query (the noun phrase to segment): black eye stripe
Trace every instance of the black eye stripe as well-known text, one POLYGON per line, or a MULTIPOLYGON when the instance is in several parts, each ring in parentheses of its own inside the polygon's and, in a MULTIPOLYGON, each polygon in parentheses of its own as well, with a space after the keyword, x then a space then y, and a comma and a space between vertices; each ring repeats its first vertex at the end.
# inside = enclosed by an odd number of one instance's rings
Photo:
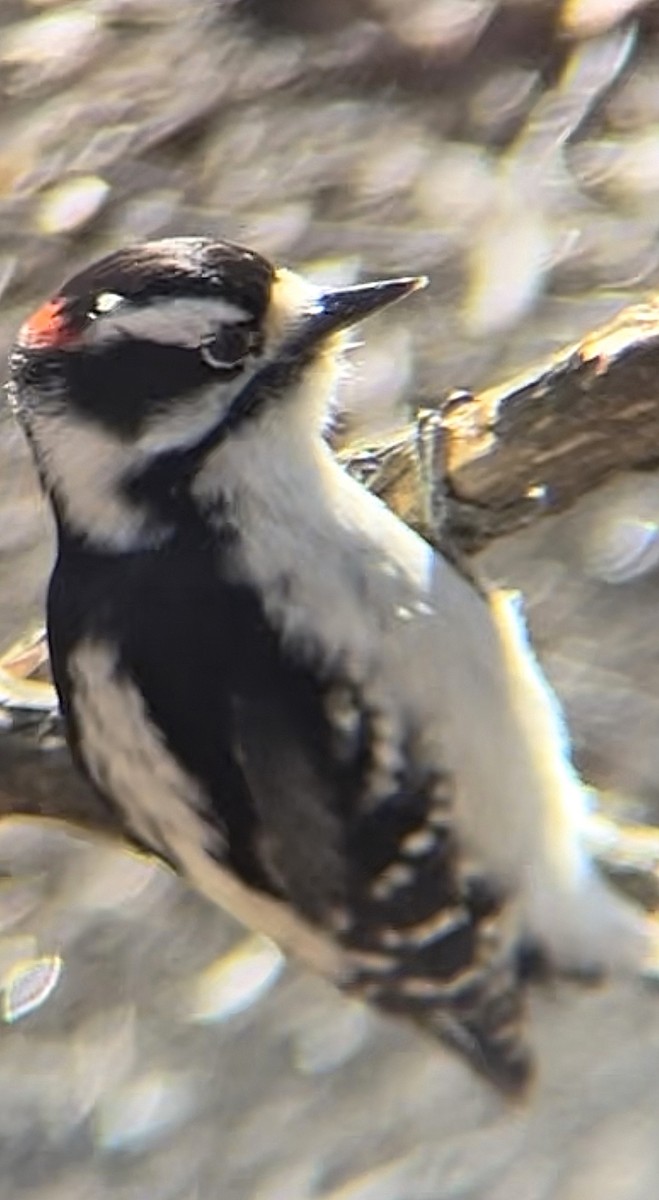
POLYGON ((144 424, 154 412, 164 409, 168 401, 183 397, 209 385, 218 375, 203 360, 197 347, 190 348, 131 338, 88 350, 78 347, 73 354, 62 353, 57 368, 64 371, 72 404, 84 415, 101 422, 120 436, 129 438, 138 435, 144 424))

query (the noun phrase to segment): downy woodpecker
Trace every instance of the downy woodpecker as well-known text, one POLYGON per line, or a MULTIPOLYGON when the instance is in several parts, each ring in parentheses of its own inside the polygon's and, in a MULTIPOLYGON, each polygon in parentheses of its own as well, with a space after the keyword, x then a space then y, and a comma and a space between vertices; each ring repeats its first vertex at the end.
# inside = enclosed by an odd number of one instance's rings
POLYGON ((122 249, 73 277, 21 327, 11 361, 10 399, 27 435, 57 526, 58 554, 49 589, 48 626, 54 676, 75 759, 100 793, 119 810, 136 839, 166 859, 198 888, 379 1008, 409 1016, 460 1051, 505 1089, 520 1088, 530 1072, 519 949, 530 941, 559 967, 638 970, 655 949, 652 920, 602 880, 582 844, 587 790, 573 770, 561 711, 533 656, 516 603, 507 595, 480 589, 340 467, 323 439, 348 327, 419 287, 422 280, 405 278, 341 289, 321 289, 245 248, 203 238, 172 238, 122 249))

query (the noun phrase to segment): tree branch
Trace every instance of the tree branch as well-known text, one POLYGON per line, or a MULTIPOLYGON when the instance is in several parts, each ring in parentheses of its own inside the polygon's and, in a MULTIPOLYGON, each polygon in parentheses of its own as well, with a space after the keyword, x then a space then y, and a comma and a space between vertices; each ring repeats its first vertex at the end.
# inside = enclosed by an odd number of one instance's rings
MULTIPOLYGON (((443 534, 465 553, 474 553, 496 538, 527 526, 542 517, 565 509, 618 471, 655 465, 659 457, 659 296, 624 309, 618 316, 577 343, 558 352, 550 360, 504 384, 475 395, 457 391, 439 407, 437 468, 444 473, 447 499, 443 534)), ((387 501, 407 522, 423 528, 414 430, 410 429, 389 444, 345 449, 341 456, 350 469, 387 501)))

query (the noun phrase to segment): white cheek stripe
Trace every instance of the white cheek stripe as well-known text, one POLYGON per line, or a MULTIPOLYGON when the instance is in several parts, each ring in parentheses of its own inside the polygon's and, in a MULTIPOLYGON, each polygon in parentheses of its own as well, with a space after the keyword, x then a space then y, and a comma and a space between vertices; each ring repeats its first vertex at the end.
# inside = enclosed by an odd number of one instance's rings
POLYGON ((134 461, 132 450, 92 423, 74 422, 65 413, 43 414, 36 412, 31 418, 31 428, 46 489, 54 495, 64 518, 75 532, 104 547, 111 546, 119 551, 128 550, 153 541, 146 514, 140 506, 130 502, 121 492, 120 484, 134 461))
POLYGON ((102 345, 125 338, 135 338, 188 348, 199 347, 207 336, 224 324, 229 325, 250 320, 250 315, 244 309, 219 297, 203 298, 162 298, 148 303, 141 307, 132 304, 130 300, 116 304, 110 309, 96 315, 85 336, 86 343, 93 345, 102 345))
POLYGON ((61 512, 73 530, 95 544, 124 551, 161 543, 172 531, 157 524, 152 514, 125 494, 125 480, 139 474, 149 462, 171 449, 185 448, 202 439, 219 421, 241 386, 239 379, 231 385, 212 384, 191 397, 183 397, 180 403, 155 412, 139 437, 131 442, 123 442, 108 429, 91 421, 71 420, 66 411, 31 414, 31 430, 46 488, 55 495, 61 512))

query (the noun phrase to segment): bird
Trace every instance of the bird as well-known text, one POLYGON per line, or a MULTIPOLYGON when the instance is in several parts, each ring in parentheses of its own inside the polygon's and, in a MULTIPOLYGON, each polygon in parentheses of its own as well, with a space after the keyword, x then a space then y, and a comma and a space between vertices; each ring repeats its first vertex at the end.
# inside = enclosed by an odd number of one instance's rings
POLYGON ((592 794, 574 769, 565 719, 531 646, 518 596, 479 580, 405 524, 336 460, 327 437, 353 326, 424 287, 425 278, 409 276, 326 288, 248 248, 208 237, 171 237, 121 248, 78 272, 22 324, 10 355, 9 402, 28 440, 56 525, 57 552, 48 590, 47 627, 54 680, 74 761, 138 845, 163 859, 195 887, 353 995, 415 1024, 459 1054, 504 1092, 521 1093, 534 1075, 534 1055, 528 1028, 528 964, 538 955, 557 970, 640 973, 657 950, 652 917, 610 887, 590 857, 583 834, 592 794))

